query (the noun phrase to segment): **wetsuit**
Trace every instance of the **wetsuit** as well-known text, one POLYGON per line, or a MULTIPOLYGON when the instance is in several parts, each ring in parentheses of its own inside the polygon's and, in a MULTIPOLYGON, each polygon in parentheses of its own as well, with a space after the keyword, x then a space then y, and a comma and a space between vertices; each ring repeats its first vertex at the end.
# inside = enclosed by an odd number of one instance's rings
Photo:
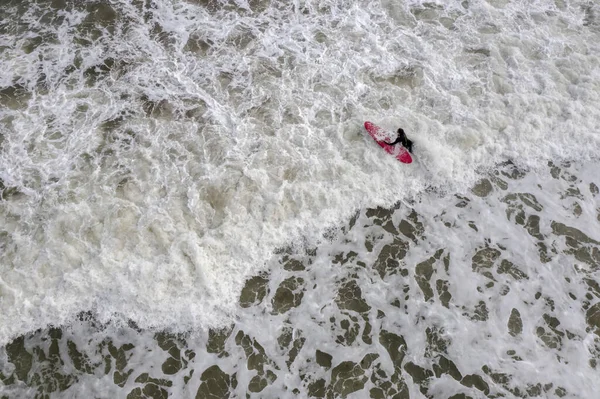
POLYGON ((412 152, 412 148, 413 142, 407 138, 405 132, 400 128, 397 133, 398 133, 396 140, 390 143, 386 142, 385 143, 389 145, 394 145, 398 143, 401 143, 411 154, 412 152))

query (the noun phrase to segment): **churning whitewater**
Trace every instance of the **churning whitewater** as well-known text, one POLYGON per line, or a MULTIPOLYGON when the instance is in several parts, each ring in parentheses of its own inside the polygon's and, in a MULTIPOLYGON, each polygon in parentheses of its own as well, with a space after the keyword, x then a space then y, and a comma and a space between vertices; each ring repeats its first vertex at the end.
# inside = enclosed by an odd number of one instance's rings
MULTIPOLYGON (((551 277, 535 263, 564 266, 571 255, 588 266, 587 279, 598 278, 597 185, 593 171, 600 151, 600 7, 591 1, 104 0, 81 2, 71 0, 4 1, 0 8, 0 376, 7 390, 19 389, 15 377, 30 388, 33 374, 11 366, 41 339, 39 335, 27 335, 28 345, 19 346, 24 334, 63 325, 62 334, 92 334, 99 343, 107 336, 118 354, 117 336, 128 336, 135 347, 152 341, 152 332, 203 333, 208 328, 224 328, 245 352, 255 350, 261 327, 235 324, 247 317, 239 297, 248 279, 276 273, 282 253, 298 254, 314 248, 328 249, 337 230, 377 208, 397 212, 387 232, 396 237, 404 220, 417 225, 417 216, 405 220, 407 208, 430 220, 454 208, 453 195, 465 196, 477 181, 485 199, 491 190, 508 190, 505 195, 496 194, 485 209, 461 216, 475 224, 490 211, 498 225, 468 230, 481 245, 476 248, 454 241, 451 246, 468 262, 453 264, 437 292, 447 285, 483 295, 480 278, 499 279, 483 270, 499 263, 500 273, 521 276, 518 272, 520 242, 513 236, 504 245, 498 234, 525 225, 546 258, 531 255, 533 275, 551 277), (393 131, 402 126, 414 142, 414 163, 406 166, 387 156, 363 131, 366 119, 393 131), (498 183, 498 172, 514 167, 528 185, 498 183), (544 194, 540 188, 567 170, 574 178, 544 194), (470 250, 488 249, 481 257, 487 266, 471 266, 470 250), (570 202, 561 220, 558 203, 577 197, 579 211, 570 202), (538 219, 514 219, 519 210, 533 209, 538 219), (567 239, 567 247, 547 242, 551 234, 567 239), (534 233, 541 216, 546 230, 534 233), (430 205, 418 209, 418 198, 430 205)), ((552 343, 540 358, 527 358, 537 367, 548 362, 549 381, 540 382, 540 394, 588 398, 597 385, 588 380, 596 366, 587 356, 597 356, 596 318, 587 314, 598 300, 598 292, 592 292, 568 323, 581 343, 567 347, 577 376, 570 383, 562 377, 569 369, 552 363, 552 343)), ((402 277, 415 279, 408 305, 427 307, 431 296, 414 265, 433 256, 430 266, 450 255, 449 240, 414 236, 410 244, 418 247, 405 259, 402 277)), ((352 350, 354 340, 330 341, 331 352, 355 360, 375 375, 377 366, 391 372, 397 362, 414 383, 405 384, 407 394, 442 397, 452 384, 445 380, 425 384, 412 374, 433 377, 393 358, 363 363, 352 350)), ((301 379, 298 369, 282 360, 270 369, 261 366, 257 396, 316 395, 309 383, 284 383, 284 369, 301 379)), ((468 341, 457 321, 443 331, 458 334, 446 360, 459 356, 459 347, 506 353, 505 339, 490 333, 492 345, 468 341)), ((455 292, 450 296, 467 308, 478 306, 484 330, 506 322, 517 302, 503 305, 494 317, 487 317, 490 297, 480 298, 486 310, 455 292)), ((366 331, 366 323, 386 342, 401 342, 389 327, 372 327, 383 315, 338 304, 338 311, 358 312, 357 329, 366 331)), ((222 379, 229 390, 243 397, 252 375, 236 374, 233 364, 205 377, 222 379)), ((418 330, 418 316, 396 319, 387 304, 374 293, 364 300, 397 325, 403 320, 418 330)), ((502 386, 499 370, 523 373, 523 383, 518 393, 538 378, 518 368, 504 369, 502 362, 485 366, 487 378, 502 386)), ((338 374, 359 372, 350 366, 323 379, 323 393, 350 396, 338 374)), ((52 391, 45 385, 37 392, 90 393, 91 382, 71 374, 72 384, 52 391)), ((62 338, 61 348, 76 342, 84 356, 101 361, 100 350, 84 338, 62 338)), ((107 391, 119 396, 141 389, 131 379, 110 379, 107 391)), ((171 392, 177 395, 216 394, 195 378, 193 388, 175 383, 171 392)), ((370 269, 367 236, 354 237, 351 251, 370 269)), ((488 390, 475 378, 459 385, 490 396, 501 391, 519 396, 513 387, 488 390)), ((361 296, 360 283, 314 281, 361 296)), ((293 277, 286 287, 295 303, 308 277, 293 277)), ((545 310, 517 310, 521 331, 545 310)), ((392 294, 403 285, 389 286, 382 275, 379 289, 392 294)), ((549 314, 544 331, 571 333, 559 329, 549 314)), ((405 336, 407 347, 416 352, 424 343, 405 336)), ((455 368, 478 370, 466 361, 451 361, 455 368)), ((580 300, 588 287, 582 280, 574 296, 580 300)), ((197 353, 205 343, 179 343, 197 353)), ((325 305, 307 294, 304 300, 318 308, 325 305)), ((522 289, 534 296, 540 287, 523 284, 522 289)), ((434 310, 424 316, 448 321, 434 310)), ((276 309, 288 297, 271 298, 276 309)), ((566 295, 570 292, 560 283, 555 288, 566 295)), ((277 348, 261 356, 276 358, 277 348)), ((338 259, 322 255, 322 264, 338 259)))

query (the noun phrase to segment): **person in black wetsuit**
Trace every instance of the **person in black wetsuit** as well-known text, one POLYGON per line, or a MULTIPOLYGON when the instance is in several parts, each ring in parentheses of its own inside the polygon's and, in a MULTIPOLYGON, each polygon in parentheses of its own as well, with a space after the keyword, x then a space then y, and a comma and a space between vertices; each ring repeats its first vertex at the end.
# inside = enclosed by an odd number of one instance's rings
POLYGON ((396 140, 390 143, 386 142, 385 143, 389 145, 394 145, 398 143, 402 144, 411 154, 412 152, 412 148, 413 142, 407 138, 405 133, 403 129, 399 128, 397 132, 397 136, 396 140))

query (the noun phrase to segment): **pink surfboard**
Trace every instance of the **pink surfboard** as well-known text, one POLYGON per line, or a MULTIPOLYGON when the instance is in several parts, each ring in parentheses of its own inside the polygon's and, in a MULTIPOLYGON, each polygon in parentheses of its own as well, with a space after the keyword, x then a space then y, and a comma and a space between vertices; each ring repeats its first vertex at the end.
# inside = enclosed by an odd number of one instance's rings
POLYGON ((398 160, 403 163, 412 163, 412 158, 410 154, 402 145, 398 144, 391 146, 385 143, 384 141, 391 141, 393 138, 389 133, 380 127, 368 121, 367 120, 364 124, 366 130, 377 143, 380 146, 388 153, 394 156, 398 160))

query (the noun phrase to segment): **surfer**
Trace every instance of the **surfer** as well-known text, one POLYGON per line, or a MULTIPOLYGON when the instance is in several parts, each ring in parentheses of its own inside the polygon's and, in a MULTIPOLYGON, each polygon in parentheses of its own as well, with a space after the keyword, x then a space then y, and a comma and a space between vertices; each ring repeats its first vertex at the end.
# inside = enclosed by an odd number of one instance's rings
POLYGON ((412 152, 412 148, 413 142, 407 138, 405 133, 403 129, 399 128, 397 132, 397 136, 396 140, 390 143, 386 142, 384 143, 392 146, 398 143, 402 144, 411 154, 412 152))

